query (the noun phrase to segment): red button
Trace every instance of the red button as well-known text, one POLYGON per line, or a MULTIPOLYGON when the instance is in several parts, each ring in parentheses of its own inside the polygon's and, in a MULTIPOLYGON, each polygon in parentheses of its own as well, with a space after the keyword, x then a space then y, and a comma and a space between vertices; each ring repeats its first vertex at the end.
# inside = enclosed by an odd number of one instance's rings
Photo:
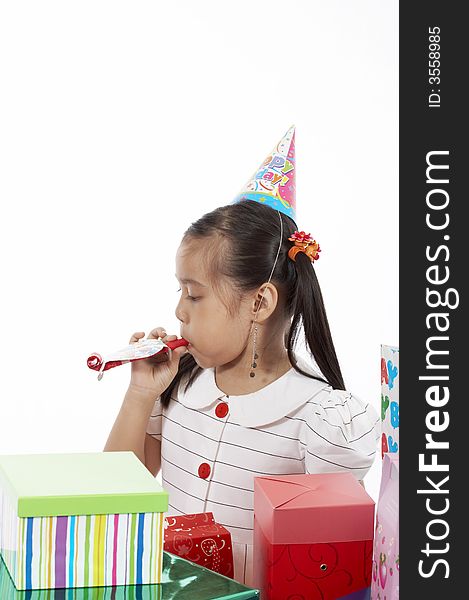
POLYGON ((198 470, 198 474, 201 478, 205 479, 209 477, 211 471, 210 466, 210 465, 206 463, 202 463, 199 467, 198 470))
POLYGON ((225 402, 220 402, 216 407, 215 412, 217 417, 222 418, 226 417, 229 411, 229 407, 227 403, 225 402))

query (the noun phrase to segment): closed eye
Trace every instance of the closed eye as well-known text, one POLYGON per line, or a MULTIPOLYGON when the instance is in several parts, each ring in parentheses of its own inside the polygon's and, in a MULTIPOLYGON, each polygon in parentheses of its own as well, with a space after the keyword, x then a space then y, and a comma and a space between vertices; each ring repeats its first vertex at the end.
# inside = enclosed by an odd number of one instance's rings
MULTIPOLYGON (((196 301, 200 298, 199 297, 195 297, 188 295, 187 294, 186 299, 188 299, 192 301, 196 301)), ((177 291, 178 292, 182 291, 180 287, 177 291)))

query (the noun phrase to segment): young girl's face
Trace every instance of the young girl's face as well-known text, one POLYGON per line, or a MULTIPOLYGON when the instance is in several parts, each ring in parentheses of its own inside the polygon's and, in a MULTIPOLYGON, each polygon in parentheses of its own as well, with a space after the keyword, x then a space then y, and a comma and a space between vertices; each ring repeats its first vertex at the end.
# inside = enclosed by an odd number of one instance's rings
POLYGON ((211 285, 204 270, 204 240, 193 240, 189 243, 181 243, 176 256, 176 274, 180 287, 180 298, 175 311, 176 316, 180 322, 180 335, 190 342, 188 349, 199 366, 206 368, 224 365, 242 359, 248 342, 252 318, 250 302, 247 297, 241 300, 234 316, 230 315, 226 306, 211 285))

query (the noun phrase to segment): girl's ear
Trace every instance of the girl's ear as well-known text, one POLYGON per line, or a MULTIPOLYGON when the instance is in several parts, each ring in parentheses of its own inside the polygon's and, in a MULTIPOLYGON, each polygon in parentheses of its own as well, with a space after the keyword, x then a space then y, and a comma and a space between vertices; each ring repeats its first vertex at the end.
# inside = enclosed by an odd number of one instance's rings
POLYGON ((269 282, 259 287, 255 295, 253 303, 253 315, 257 314, 257 321, 261 322, 267 319, 274 311, 278 302, 278 292, 275 286, 269 282))

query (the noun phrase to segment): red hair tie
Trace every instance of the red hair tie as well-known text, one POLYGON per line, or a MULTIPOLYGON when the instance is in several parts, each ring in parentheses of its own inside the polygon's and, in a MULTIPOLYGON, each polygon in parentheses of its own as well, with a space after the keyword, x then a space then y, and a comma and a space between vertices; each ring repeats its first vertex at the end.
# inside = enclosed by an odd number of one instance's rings
POLYGON ((312 263, 320 258, 319 253, 321 250, 319 244, 313 239, 309 233, 307 234, 303 231, 300 232, 296 231, 288 239, 296 244, 288 251, 288 257, 294 261, 296 261, 296 256, 299 252, 303 252, 309 257, 312 263))

